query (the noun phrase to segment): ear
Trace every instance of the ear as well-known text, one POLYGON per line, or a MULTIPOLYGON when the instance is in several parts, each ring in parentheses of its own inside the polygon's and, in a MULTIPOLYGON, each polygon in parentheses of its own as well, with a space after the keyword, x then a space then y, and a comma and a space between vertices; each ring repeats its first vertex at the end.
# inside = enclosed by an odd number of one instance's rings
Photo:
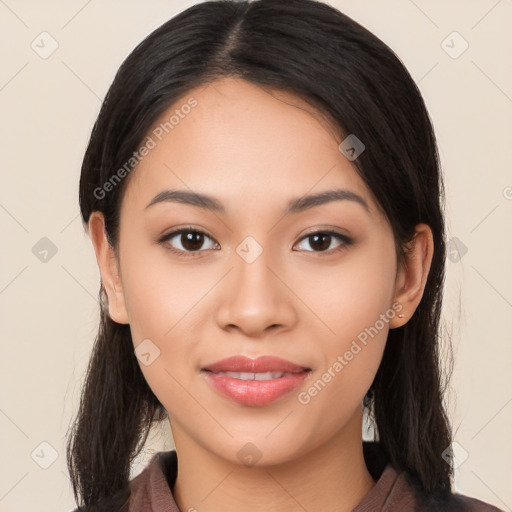
POLYGON ((432 260, 434 247, 432 232, 429 226, 425 224, 418 224, 415 228, 415 233, 411 241, 407 244, 405 254, 405 262, 398 267, 395 285, 394 304, 398 302, 402 306, 400 310, 396 309, 397 313, 390 321, 390 328, 394 328, 399 327, 407 323, 414 313, 423 295, 432 260), (403 315, 402 319, 398 315, 403 315))
POLYGON ((108 297, 108 303, 109 315, 112 320, 121 324, 128 324, 128 316, 126 310, 124 296, 121 282, 119 265, 114 250, 109 244, 106 235, 104 218, 101 212, 95 211, 90 214, 87 230, 91 238, 94 248, 103 286, 108 297))

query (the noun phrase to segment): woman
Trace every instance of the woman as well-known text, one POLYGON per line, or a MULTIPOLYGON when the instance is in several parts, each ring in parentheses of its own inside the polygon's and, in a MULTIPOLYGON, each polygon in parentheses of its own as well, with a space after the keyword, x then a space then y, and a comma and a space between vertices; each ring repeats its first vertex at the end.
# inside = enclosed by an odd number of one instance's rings
POLYGON ((85 152, 80 183, 80 204, 83 221, 92 240, 101 275, 101 320, 77 416, 68 442, 68 464, 79 509, 119 511, 314 510, 358 511, 381 510, 499 510, 478 500, 452 494, 451 432, 443 401, 438 342, 445 255, 442 181, 434 133, 422 97, 404 66, 385 44, 351 19, 326 4, 309 0, 261 0, 252 2, 206 1, 182 12, 149 35, 123 63, 107 95, 85 152), (142 448, 153 423, 169 420, 176 450, 156 454, 141 474, 129 481, 131 463, 142 448), (375 442, 362 441, 363 412, 374 422, 375 442))

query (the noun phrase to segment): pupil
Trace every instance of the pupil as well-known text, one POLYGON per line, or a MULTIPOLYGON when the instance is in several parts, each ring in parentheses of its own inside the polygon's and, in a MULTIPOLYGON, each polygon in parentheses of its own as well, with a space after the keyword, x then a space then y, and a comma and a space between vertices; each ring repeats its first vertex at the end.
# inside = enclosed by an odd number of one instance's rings
POLYGON ((203 235, 200 233, 194 233, 191 232, 187 233, 182 233, 182 244, 184 248, 191 251, 200 249, 203 244, 203 235))
POLYGON ((315 244, 317 249, 321 250, 325 250, 329 247, 331 235, 327 234, 316 234, 311 236, 312 239, 313 237, 313 243, 311 244, 312 248, 315 248, 315 244), (320 239, 320 243, 318 243, 319 241, 320 239))

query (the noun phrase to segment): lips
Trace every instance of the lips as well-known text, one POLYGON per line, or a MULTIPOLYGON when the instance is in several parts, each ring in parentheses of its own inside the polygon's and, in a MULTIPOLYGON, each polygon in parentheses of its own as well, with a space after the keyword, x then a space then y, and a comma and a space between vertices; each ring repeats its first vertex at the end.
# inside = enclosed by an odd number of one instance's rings
POLYGON ((282 373, 290 374, 299 373, 310 369, 304 366, 299 365, 287 360, 272 356, 262 356, 256 359, 251 359, 247 357, 238 355, 230 357, 210 364, 202 369, 208 371, 215 373, 224 372, 233 372, 249 374, 262 374, 270 372, 275 373, 282 373))
POLYGON ((290 393, 302 384, 313 373, 310 369, 283 359, 271 356, 262 356, 254 360, 244 356, 235 356, 207 365, 201 372, 213 389, 226 398, 241 405, 256 407, 257 406, 264 406, 276 401, 290 393))

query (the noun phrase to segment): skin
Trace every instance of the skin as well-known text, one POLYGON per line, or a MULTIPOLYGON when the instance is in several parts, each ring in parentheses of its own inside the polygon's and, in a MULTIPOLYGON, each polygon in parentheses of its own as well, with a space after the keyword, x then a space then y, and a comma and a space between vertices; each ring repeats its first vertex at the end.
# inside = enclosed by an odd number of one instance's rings
POLYGON ((106 241, 102 214, 94 211, 88 226, 108 299, 109 313, 113 321, 130 325, 134 347, 149 338, 161 353, 149 366, 139 365, 148 383, 168 412, 179 461, 178 476, 173 491, 180 510, 221 511, 351 511, 375 485, 366 467, 362 451, 362 401, 380 364, 389 329, 405 324, 420 303, 434 250, 429 226, 418 224, 405 265, 398 265, 391 228, 370 191, 340 150, 336 130, 306 103, 290 93, 264 89, 239 79, 225 78, 191 91, 169 108, 159 123, 193 96, 199 104, 142 160, 130 176, 121 208, 119 258, 106 241), (272 404, 259 407, 242 406, 216 393, 199 370, 207 364, 238 353, 250 357, 273 355, 313 369, 312 374, 300 387, 272 404), (399 301, 403 318, 395 315, 307 405, 297 398, 349 349, 354 338, 399 301), (334 201, 283 217, 288 200, 339 187, 360 195, 369 206, 369 211, 353 200, 334 201), (213 195, 225 206, 225 214, 175 202, 163 202, 145 208, 164 189, 183 189, 213 195), (159 236, 189 225, 208 234, 193 256, 179 256, 168 249, 190 247, 180 235, 159 245, 159 236), (250 234, 264 250, 251 264, 238 255, 236 248, 250 234), (326 251, 305 235, 330 228, 354 240, 349 246, 334 236, 326 242, 326 251), (250 441, 262 456, 254 466, 246 466, 237 454, 250 441))

